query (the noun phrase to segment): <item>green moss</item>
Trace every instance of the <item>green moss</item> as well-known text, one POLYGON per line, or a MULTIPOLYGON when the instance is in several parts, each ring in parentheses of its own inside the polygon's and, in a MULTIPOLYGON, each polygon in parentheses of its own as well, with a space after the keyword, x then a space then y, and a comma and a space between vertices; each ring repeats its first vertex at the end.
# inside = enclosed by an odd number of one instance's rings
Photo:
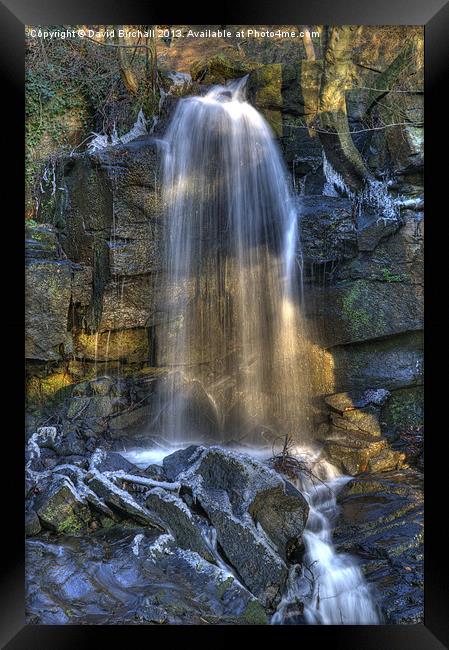
POLYGON ((254 625, 263 625, 268 624, 268 620, 267 615, 265 611, 260 602, 256 600, 251 600, 248 604, 243 613, 239 619, 239 623, 243 624, 254 625))
POLYGON ((390 283, 395 282, 402 282, 407 280, 407 276, 403 274, 393 274, 389 268, 387 267, 383 267, 382 270, 382 280, 390 283))
POLYGON ((282 118, 281 112, 277 110, 263 109, 262 108, 262 112, 266 120, 274 132, 278 137, 282 137, 283 133, 283 129, 282 118))
POLYGON ((370 323, 372 316, 369 311, 362 306, 363 295, 362 286, 358 283, 354 283, 354 284, 349 291, 343 298, 342 304, 343 316, 349 327, 352 335, 356 337, 360 335, 363 331, 370 323))
POLYGON ((47 405, 51 404, 55 406, 63 401, 71 395, 73 379, 66 372, 55 372, 43 377, 31 376, 27 379, 26 392, 27 402, 32 406, 47 405))
POLYGON ((250 87, 253 90, 255 102, 259 108, 281 108, 283 104, 282 91, 282 64, 272 64, 263 66, 254 71, 251 76, 250 87))
POLYGON ((219 583, 217 589, 217 593, 220 599, 222 598, 224 594, 227 590, 233 584, 234 580, 232 576, 229 576, 226 580, 219 583))
POLYGON ((413 427, 419 427, 423 425, 424 409, 424 395, 422 386, 415 387, 396 390, 393 392, 382 412, 382 420, 388 428, 396 430, 404 430, 413 427))

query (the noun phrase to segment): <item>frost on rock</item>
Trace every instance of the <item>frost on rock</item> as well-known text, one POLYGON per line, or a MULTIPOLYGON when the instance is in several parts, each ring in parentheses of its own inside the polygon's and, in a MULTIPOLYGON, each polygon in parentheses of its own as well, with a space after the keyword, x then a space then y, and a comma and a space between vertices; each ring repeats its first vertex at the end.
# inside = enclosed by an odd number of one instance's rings
POLYGON ((359 192, 355 192, 350 189, 339 172, 336 171, 328 160, 323 151, 323 170, 325 182, 322 194, 325 196, 337 197, 346 195, 353 203, 359 217, 363 210, 367 208, 377 214, 378 221, 383 221, 384 225, 392 221, 397 221, 400 217, 400 208, 406 204, 402 196, 393 196, 389 189, 390 182, 387 180, 379 180, 372 178, 368 178, 363 189, 359 192))
POLYGON ((95 469, 90 471, 90 477, 88 480, 89 487, 108 505, 114 507, 126 515, 136 519, 138 522, 163 530, 162 526, 154 518, 148 511, 137 503, 128 492, 120 488, 97 470, 95 469))
POLYGON ((99 448, 98 448, 96 449, 95 449, 91 456, 89 463, 89 469, 92 471, 96 469, 97 469, 98 465, 105 459, 107 454, 103 449, 99 448))
POLYGON ((113 481, 119 480, 134 483, 140 485, 151 487, 159 487, 164 489, 178 492, 181 486, 180 482, 174 482, 156 481, 156 480, 126 473, 124 470, 118 470, 116 471, 108 471, 104 472, 104 476, 113 481))
POLYGON ((139 550, 140 544, 144 536, 142 533, 136 535, 133 539, 132 544, 132 551, 135 556, 139 556, 139 550))
POLYGON ((169 533, 166 533, 159 536, 156 541, 149 546, 147 550, 149 557, 154 560, 157 560, 159 555, 172 555, 174 551, 175 545, 175 541, 173 536, 169 533))
POLYGON ((185 514, 187 518, 193 520, 193 514, 182 499, 172 494, 167 492, 160 487, 156 487, 147 492, 145 496, 146 499, 151 495, 156 495, 160 499, 166 502, 174 505, 181 511, 185 514))
POLYGON ((325 196, 337 197, 346 194, 349 198, 353 198, 355 196, 345 182, 342 176, 336 171, 328 160, 323 151, 323 171, 325 179, 325 182, 322 194, 325 196))
POLYGON ((142 109, 140 109, 136 121, 130 131, 121 136, 118 136, 116 128, 114 127, 113 132, 110 136, 103 134, 92 133, 93 138, 89 143, 87 147, 88 151, 91 153, 113 146, 120 144, 125 144, 135 139, 148 133, 147 122, 142 109))

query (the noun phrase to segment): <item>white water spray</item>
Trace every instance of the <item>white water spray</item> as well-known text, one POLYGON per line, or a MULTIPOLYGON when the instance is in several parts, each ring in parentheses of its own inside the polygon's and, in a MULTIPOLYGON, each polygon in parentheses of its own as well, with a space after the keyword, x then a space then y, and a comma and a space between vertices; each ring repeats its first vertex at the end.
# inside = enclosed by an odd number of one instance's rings
POLYGON ((309 503, 309 515, 303 535, 305 550, 300 576, 293 570, 290 575, 287 590, 276 612, 272 618, 272 624, 283 624, 288 607, 295 603, 303 603, 305 621, 310 624, 377 624, 381 622, 378 610, 370 588, 366 582, 356 559, 348 554, 336 552, 332 539, 333 526, 338 510, 335 495, 351 477, 341 475, 335 467, 320 457, 320 453, 309 449, 302 449, 297 451, 299 459, 307 465, 311 474, 303 473, 297 482, 297 486, 309 503))

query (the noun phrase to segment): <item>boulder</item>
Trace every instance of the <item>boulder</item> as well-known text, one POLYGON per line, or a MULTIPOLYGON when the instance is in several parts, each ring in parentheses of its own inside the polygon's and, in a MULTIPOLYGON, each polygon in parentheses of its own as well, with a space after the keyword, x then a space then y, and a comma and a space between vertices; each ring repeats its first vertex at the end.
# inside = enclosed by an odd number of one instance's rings
POLYGON ((272 608, 279 602, 287 576, 287 567, 278 549, 286 558, 288 543, 299 539, 307 517, 308 507, 301 494, 286 493, 286 482, 275 472, 251 457, 217 447, 210 447, 202 452, 194 464, 177 476, 184 490, 188 490, 206 513, 217 533, 217 541, 229 563, 234 567, 244 583, 266 607, 272 608), (289 524, 282 534, 277 528, 277 523, 281 520, 289 524))
POLYGON ((167 456, 163 460, 163 469, 168 480, 175 481, 178 475, 184 471, 197 460, 200 454, 204 451, 204 447, 197 445, 191 445, 186 448, 179 450, 167 456))
POLYGON ((330 417, 332 424, 336 427, 344 429, 361 431, 376 436, 381 436, 380 413, 380 408, 369 406, 365 408, 346 410, 342 416, 332 413, 330 417))
POLYGON ((201 531, 200 524, 181 498, 160 488, 154 488, 147 493, 145 497, 145 505, 148 510, 156 515, 158 519, 164 524, 164 528, 171 533, 179 547, 185 549, 189 549, 196 552, 210 562, 215 562, 214 557, 207 545, 201 531))
POLYGON ((163 468, 159 465, 155 464, 151 464, 142 470, 142 475, 147 477, 156 481, 167 481, 168 478, 163 468))
POLYGON ((70 479, 65 476, 55 476, 47 489, 36 497, 35 506, 36 511, 42 525, 47 528, 56 532, 69 534, 79 532, 85 529, 91 519, 91 514, 85 500, 79 493, 70 479))
POLYGON ((145 508, 138 503, 128 492, 120 488, 102 474, 96 469, 92 469, 89 473, 86 478, 88 486, 96 493, 98 497, 113 509, 117 511, 123 516, 131 518, 142 524, 161 530, 163 530, 163 526, 161 525, 160 521, 145 508))
POLYGON ((108 451, 98 448, 97 448, 90 457, 89 465, 89 469, 95 469, 102 473, 105 472, 112 472, 122 470, 130 474, 137 474, 142 473, 138 467, 128 460, 118 452, 108 451))
POLYGON ((302 494, 290 483, 285 481, 285 493, 281 488, 277 491, 271 490, 267 493, 259 492, 250 506, 249 511, 255 522, 259 524, 275 545, 279 554, 285 562, 301 544, 301 536, 306 524, 308 512, 308 506, 302 494))

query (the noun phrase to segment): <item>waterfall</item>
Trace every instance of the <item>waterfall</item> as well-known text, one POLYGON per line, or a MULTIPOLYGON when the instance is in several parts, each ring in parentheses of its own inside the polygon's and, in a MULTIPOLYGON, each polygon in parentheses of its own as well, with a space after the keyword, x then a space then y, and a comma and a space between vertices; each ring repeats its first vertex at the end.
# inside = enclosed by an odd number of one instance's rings
POLYGON ((303 537, 305 551, 302 561, 301 573, 297 576, 295 567, 291 570, 286 593, 272 618, 272 624, 284 624, 289 606, 299 602, 304 604, 304 619, 307 624, 377 624, 381 622, 378 610, 369 585, 365 581, 364 577, 356 559, 346 553, 337 553, 332 540, 333 524, 338 511, 335 495, 351 477, 341 475, 335 467, 320 457, 320 453, 311 448, 297 450, 297 457, 307 466, 310 473, 302 472, 296 484, 309 503, 309 514, 303 537))
POLYGON ((165 252, 165 319, 156 330, 156 364, 172 370, 159 389, 161 430, 167 439, 184 441, 206 436, 216 439, 230 438, 260 443, 268 432, 293 434, 296 438, 306 435, 308 369, 304 350, 305 328, 301 312, 301 262, 298 243, 298 210, 274 135, 261 114, 244 99, 244 78, 223 86, 214 86, 206 95, 187 97, 179 101, 161 145, 163 190, 167 232, 165 252))

